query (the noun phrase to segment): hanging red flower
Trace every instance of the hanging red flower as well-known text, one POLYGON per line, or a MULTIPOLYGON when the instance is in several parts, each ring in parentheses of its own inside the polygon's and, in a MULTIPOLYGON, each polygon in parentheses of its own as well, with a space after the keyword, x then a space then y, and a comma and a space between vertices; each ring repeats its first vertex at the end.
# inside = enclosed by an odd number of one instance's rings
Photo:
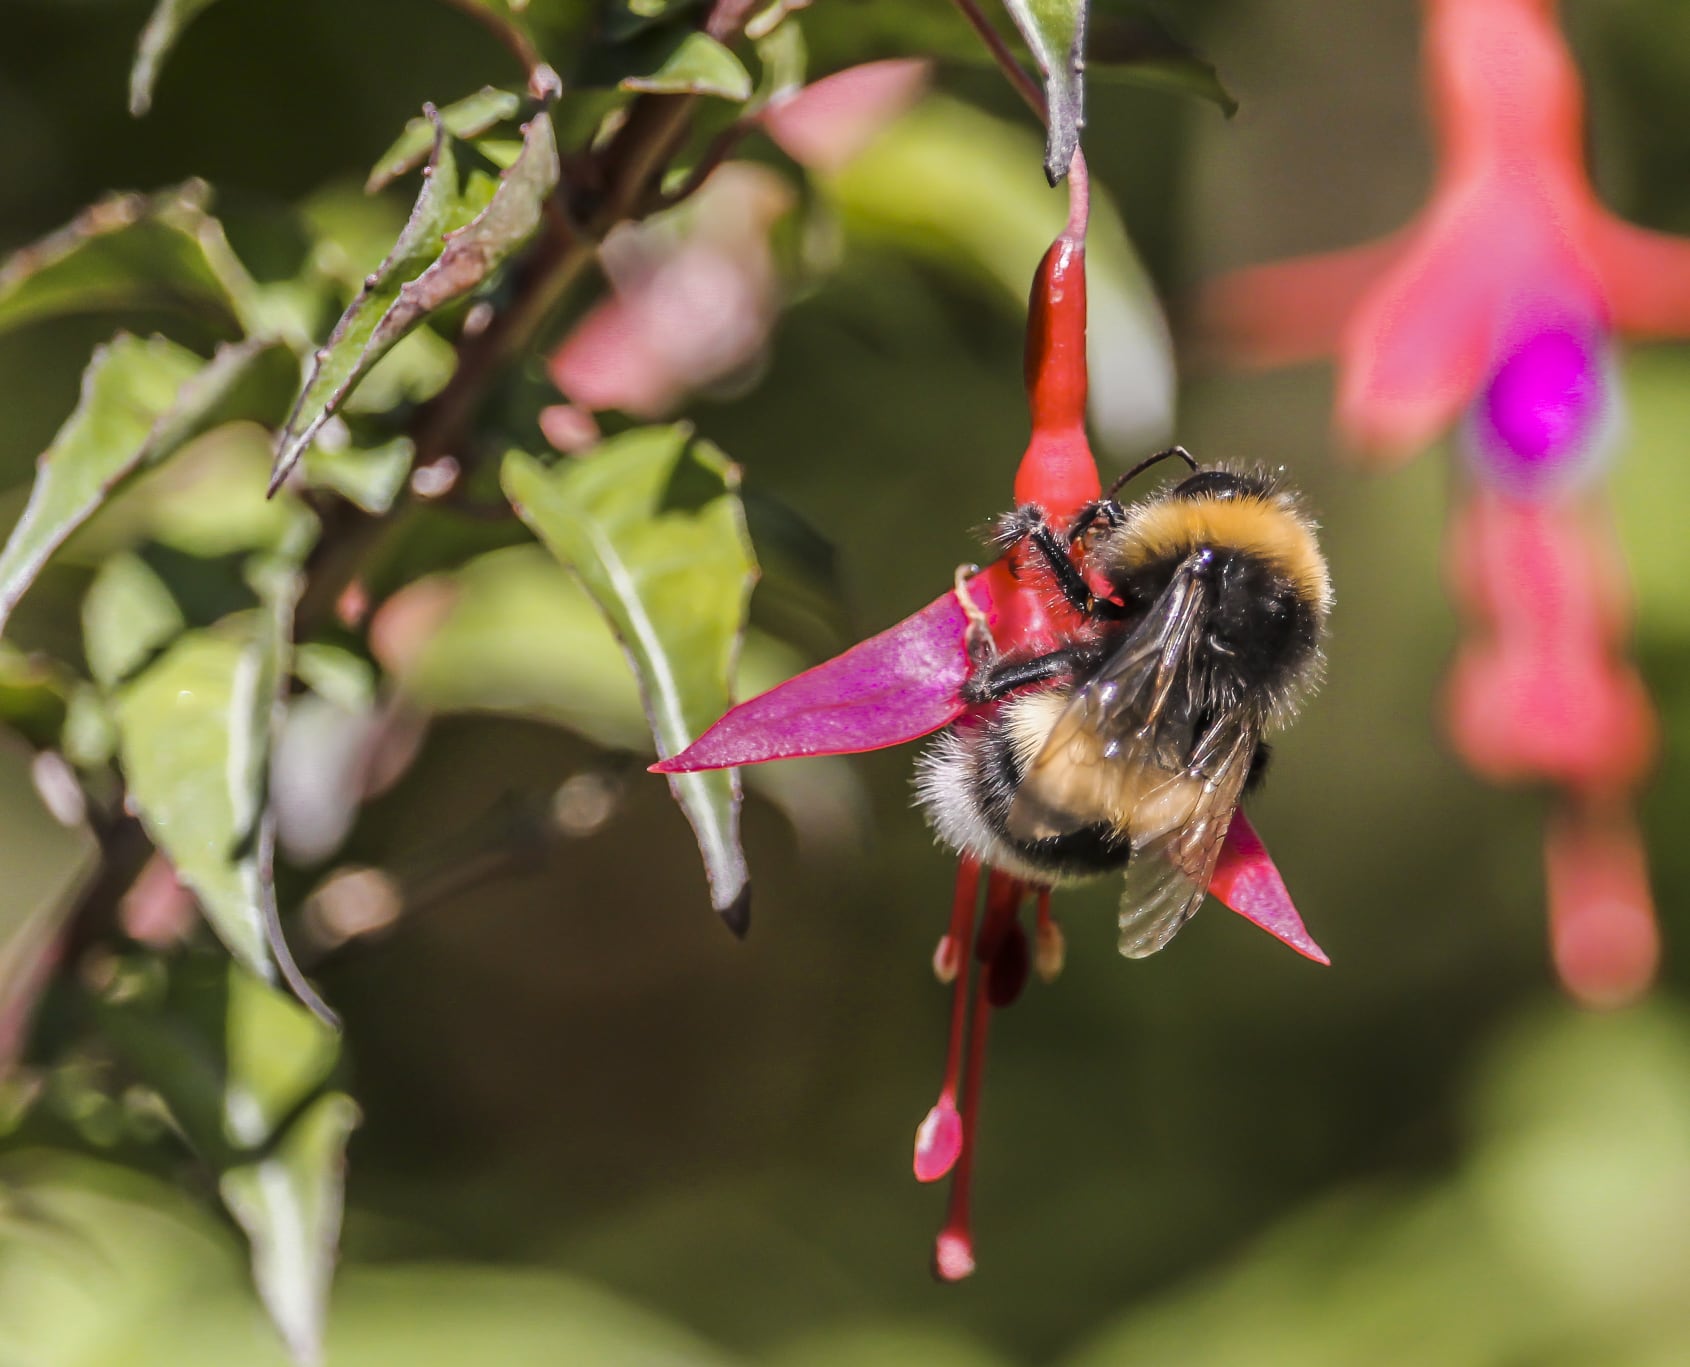
MULTIPOLYGON (((652 768, 671 773, 797 757, 861 752, 903 743, 954 725, 984 719, 994 705, 969 701, 970 631, 983 623, 997 649, 1036 655, 1052 651, 1075 631, 1078 613, 1050 589, 1049 576, 1020 542, 984 570, 960 576, 957 586, 902 622, 727 713, 689 748, 652 768)), ((917 1131, 913 1170, 922 1182, 953 1174, 949 1212, 933 1253, 936 1275, 953 1281, 973 1271, 969 1192, 990 1014, 1016 1000, 1032 967, 1047 981, 1060 971, 1064 944, 1050 912, 1050 889, 964 854, 960 860, 951 923, 934 956, 934 970, 953 990, 950 1038, 941 1095, 917 1131), (1031 943, 1020 918, 1029 903, 1037 908, 1031 943)), ((1065 527, 1102 492, 1086 433, 1086 301, 1084 245, 1087 188, 1083 162, 1077 158, 1071 175, 1072 219, 1039 264, 1030 298, 1026 375, 1033 430, 1013 487, 1017 506, 1036 506, 1053 527, 1065 527)), ((1308 958, 1324 964, 1328 958, 1307 933, 1265 848, 1241 812, 1235 812, 1208 887, 1219 900, 1308 958)))

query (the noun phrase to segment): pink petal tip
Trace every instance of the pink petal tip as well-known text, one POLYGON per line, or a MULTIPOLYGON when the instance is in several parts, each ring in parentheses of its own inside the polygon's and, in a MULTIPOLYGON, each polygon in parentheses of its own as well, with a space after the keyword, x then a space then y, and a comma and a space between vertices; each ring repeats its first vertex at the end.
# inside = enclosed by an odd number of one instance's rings
POLYGON ((1233 815, 1209 889, 1218 900, 1306 958, 1329 966, 1330 958, 1310 936, 1294 906, 1285 885, 1266 848, 1241 810, 1233 815))

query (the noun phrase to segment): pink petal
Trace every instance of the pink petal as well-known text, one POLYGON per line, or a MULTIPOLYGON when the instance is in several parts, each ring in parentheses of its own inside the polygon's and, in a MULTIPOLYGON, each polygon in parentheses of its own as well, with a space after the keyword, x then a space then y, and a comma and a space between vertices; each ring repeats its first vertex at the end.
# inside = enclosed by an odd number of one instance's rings
POLYGON ((1509 219, 1482 193, 1445 205, 1383 274, 1342 330, 1337 403, 1337 424, 1353 447, 1377 457, 1400 460, 1418 451, 1454 422, 1481 388, 1490 367, 1504 293, 1501 277, 1518 246, 1510 242, 1509 219))
MULTIPOLYGON (((967 618, 954 592, 948 592, 925 608, 887 630, 755 698, 733 708, 684 751, 651 767, 654 773, 692 772, 794 757, 855 753, 889 747, 922 737, 951 723, 966 709, 959 693, 970 672, 964 641, 967 618)), ((975 578, 970 592, 982 608, 990 612, 991 594, 985 575, 975 578)))
POLYGON ((869 146, 877 135, 923 94, 931 74, 931 62, 900 58, 872 62, 851 67, 812 83, 766 108, 760 118, 771 139, 798 164, 829 173, 841 169, 869 146))
POLYGON ((1628 333, 1644 337, 1682 337, 1690 332, 1690 240, 1640 229, 1600 212, 1591 216, 1592 247, 1618 327, 1628 333))
POLYGON ((1331 960, 1308 933, 1265 846, 1241 810, 1234 813, 1209 890, 1218 900, 1307 958, 1328 966, 1331 960))
POLYGON ((1303 362, 1332 354, 1345 325, 1376 280, 1387 269, 1404 244, 1401 233, 1356 247, 1230 272, 1205 287, 1199 300, 1200 327, 1224 359, 1245 365, 1267 367, 1303 362))

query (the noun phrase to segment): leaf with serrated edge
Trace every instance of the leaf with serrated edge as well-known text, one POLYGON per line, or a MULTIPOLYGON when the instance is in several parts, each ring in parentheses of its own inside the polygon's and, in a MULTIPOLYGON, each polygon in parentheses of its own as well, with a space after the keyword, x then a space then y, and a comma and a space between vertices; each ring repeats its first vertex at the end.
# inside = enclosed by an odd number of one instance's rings
POLYGON ((140 339, 122 334, 96 351, 84 375, 80 402, 39 461, 37 477, 27 505, 0 554, 0 629, 54 551, 135 472, 154 466, 206 431, 237 418, 272 423, 278 415, 276 395, 285 394, 296 371, 292 355, 279 343, 249 341, 222 346, 209 363, 163 338, 140 339))
POLYGON ((224 1203, 248 1237, 252 1251, 253 1278, 261 1298, 296 1363, 311 1364, 321 1361, 323 1331, 343 1212, 346 1143, 361 1118, 356 1104, 344 1093, 326 1093, 303 1112, 270 1154, 254 1164, 229 1169, 220 1177, 219 1190, 224 1203))
POLYGON ((749 73, 737 57, 723 44, 701 32, 689 32, 667 53, 652 71, 624 76, 618 83, 621 89, 645 93, 710 95, 742 103, 751 96, 753 85, 749 73))
POLYGON ((96 350, 83 376, 79 403, 39 461, 37 476, 28 504, 0 554, 0 630, 50 555, 108 497, 121 478, 136 469, 147 455, 151 441, 187 385, 206 365, 197 355, 160 337, 146 340, 122 335, 96 350))
POLYGON ((1066 176, 1084 124, 1084 84, 1085 38, 1088 0, 1003 0, 1045 77, 1048 128, 1045 167, 1048 180, 1053 186, 1066 176))
POLYGON ((257 836, 277 691, 285 672, 298 575, 290 572, 258 585, 266 596, 262 606, 210 629, 187 632, 115 695, 120 760, 129 796, 148 834, 199 900, 213 928, 241 965, 268 981, 275 975, 265 919, 267 892, 257 836))
MULTIPOLYGON (((756 566, 738 498, 738 469, 684 426, 641 428, 607 440, 591 453, 549 470, 525 453, 513 451, 505 459, 501 479, 513 507, 559 560, 574 571, 616 630, 638 679, 658 751, 665 758, 682 750, 724 711, 756 566), (694 498, 684 503, 679 496, 690 487, 694 498)), ((736 771, 671 776, 671 788, 697 834, 710 882, 713 905, 735 932, 743 934, 748 913, 748 876, 737 832, 741 790, 736 771)))
POLYGON ((210 189, 201 181, 192 181, 154 195, 118 194, 87 208, 65 227, 13 253, 0 267, 0 333, 52 316, 130 308, 176 308, 198 313, 213 310, 223 324, 256 335, 269 331, 260 292, 228 244, 221 225, 207 211, 210 189))
MULTIPOLYGON (((523 105, 523 97, 516 92, 493 87, 485 87, 478 92, 439 109, 440 118, 448 133, 461 139, 472 139, 516 117, 523 105)), ((428 160, 435 141, 435 129, 427 117, 411 118, 395 142, 372 168, 365 185, 365 193, 374 194, 428 160)))
POLYGON ((539 228, 544 204, 557 183, 560 162, 549 116, 541 110, 525 126, 523 153, 503 175, 486 206, 460 229, 454 221, 453 187, 444 184, 456 179, 449 138, 437 123, 437 143, 427 183, 393 252, 355 300, 316 359, 311 376, 279 441, 271 488, 278 489, 327 417, 332 415, 371 366, 426 317, 479 285, 539 228))
POLYGON ((129 111, 134 117, 141 117, 149 111, 161 66, 189 23, 215 0, 159 0, 139 39, 130 79, 129 111))

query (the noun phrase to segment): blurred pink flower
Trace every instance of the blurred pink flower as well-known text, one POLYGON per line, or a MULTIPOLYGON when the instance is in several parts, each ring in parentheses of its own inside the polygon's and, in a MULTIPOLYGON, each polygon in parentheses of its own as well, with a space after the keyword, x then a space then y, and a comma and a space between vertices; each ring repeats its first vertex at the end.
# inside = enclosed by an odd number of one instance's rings
POLYGON ((1425 0, 1425 65, 1439 167, 1430 201, 1414 222, 1390 238, 1361 247, 1233 273, 1207 288, 1201 312, 1226 356, 1264 366, 1335 354, 1339 366, 1336 427, 1355 451, 1385 462, 1409 456, 1458 423, 1470 481, 1460 494, 1449 546, 1452 585, 1468 629, 1449 680, 1446 717, 1453 746, 1477 773, 1495 783, 1543 783, 1560 795, 1546 834, 1552 949, 1563 984, 1581 1000, 1608 1005, 1643 991, 1658 958, 1652 907, 1631 801, 1655 754, 1656 720, 1640 680, 1622 653, 1628 625, 1623 573, 1597 481, 1619 429, 1610 351, 1615 331, 1646 337, 1690 334, 1690 242, 1637 229, 1613 217, 1597 202, 1583 161, 1583 94, 1551 0, 1425 0))
POLYGON ((694 197, 665 216, 615 229, 601 247, 601 260, 612 292, 587 313, 549 358, 549 376, 575 408, 565 424, 553 414, 554 433, 567 441, 586 430, 581 418, 611 408, 645 420, 669 415, 692 393, 750 368, 760 359, 779 304, 779 284, 768 234, 795 203, 793 191, 774 171, 747 163, 727 163, 717 168, 694 197))
POLYGON ((910 108, 926 90, 931 74, 931 62, 919 59, 889 59, 854 66, 814 82, 770 103, 759 119, 770 138, 792 159, 807 168, 828 172, 838 171, 863 152, 889 123, 910 108))
POLYGON ((1534 333, 1568 320, 1600 332, 1616 329, 1647 337, 1690 334, 1690 242, 1633 227, 1613 217, 1597 201, 1583 161, 1583 102, 1578 77, 1548 0, 1425 0, 1427 93, 1434 124, 1437 173, 1430 201, 1414 222, 1383 241, 1238 272, 1210 284, 1201 302, 1205 323, 1225 355, 1248 364, 1275 365, 1335 354, 1339 365, 1337 420, 1340 433, 1359 450, 1385 459, 1408 457, 1449 428, 1478 397, 1501 361, 1534 333))

